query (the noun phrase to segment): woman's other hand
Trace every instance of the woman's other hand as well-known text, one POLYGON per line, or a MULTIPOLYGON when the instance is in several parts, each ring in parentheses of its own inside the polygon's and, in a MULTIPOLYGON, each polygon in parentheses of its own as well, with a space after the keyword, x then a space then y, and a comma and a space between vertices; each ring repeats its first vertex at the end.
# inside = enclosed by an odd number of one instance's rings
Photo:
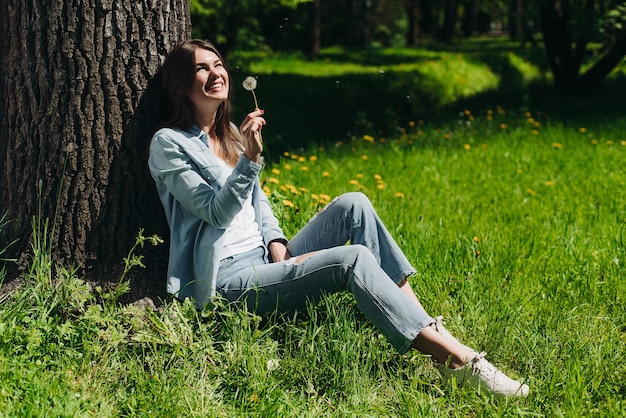
POLYGON ((256 109, 256 110, 248 114, 240 126, 240 130, 243 135, 245 140, 244 144, 245 148, 244 155, 249 159, 255 162, 259 161, 261 153, 263 149, 261 131, 266 122, 262 115, 264 114, 264 110, 256 109))
POLYGON ((291 257, 289 253, 285 244, 279 241, 272 241, 269 245, 269 249, 271 257, 272 262, 281 262, 287 260, 291 257))

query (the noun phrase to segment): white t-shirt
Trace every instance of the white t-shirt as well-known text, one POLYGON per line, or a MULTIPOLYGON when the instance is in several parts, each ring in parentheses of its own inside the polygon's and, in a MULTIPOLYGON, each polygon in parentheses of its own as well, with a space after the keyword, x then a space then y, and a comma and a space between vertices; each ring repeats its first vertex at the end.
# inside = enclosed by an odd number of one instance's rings
MULTIPOLYGON (((221 259, 246 252, 263 245, 263 240, 257 223, 254 209, 252 205, 252 194, 245 201, 241 210, 234 218, 230 225, 226 229, 223 238, 224 245, 221 252, 221 259)), ((222 169, 222 175, 220 180, 224 180, 232 173, 233 169, 218 157, 217 159, 222 169)))

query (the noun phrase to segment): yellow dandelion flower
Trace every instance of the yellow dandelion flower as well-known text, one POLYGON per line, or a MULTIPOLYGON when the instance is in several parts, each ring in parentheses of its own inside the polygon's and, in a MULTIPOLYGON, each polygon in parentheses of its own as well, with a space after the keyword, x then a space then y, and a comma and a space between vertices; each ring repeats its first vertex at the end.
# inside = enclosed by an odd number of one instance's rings
POLYGON ((471 111, 469 109, 465 109, 464 112, 465 115, 467 116, 471 115, 471 111))
POLYGON ((307 192, 309 191, 307 188, 303 187, 299 187, 299 190, 306 193, 307 192))
POLYGON ((503 130, 507 128, 507 125, 505 123, 501 123, 500 126, 501 130, 502 128, 503 130))
POLYGON ((531 117, 530 117, 527 119, 529 123, 533 124, 535 121, 536 120, 531 117))
POLYGON ((579 128, 579 132, 582 133, 586 133, 587 131, 588 130, 584 127, 580 127, 582 128, 579 128))
POLYGON ((414 127, 415 126, 415 122, 413 121, 409 121, 409 123, 408 123, 410 127, 414 127))
POLYGON ((285 200, 282 201, 282 202, 285 206, 293 208, 295 207, 294 203, 290 201, 285 199, 285 200))
POLYGON ((533 189, 529 188, 528 187, 527 191, 529 194, 534 196, 536 193, 533 189))
POLYGON ((622 140, 621 142, 620 140, 620 143, 622 146, 626 146, 626 140, 622 140))
POLYGON ((480 238, 478 236, 474 236, 473 239, 472 239, 474 243, 478 243, 480 242, 480 238))
POLYGON ((323 177, 328 177, 330 176, 330 172, 326 171, 325 170, 322 174, 323 177))
POLYGON ((276 178, 272 177, 268 179, 269 182, 274 184, 278 184, 279 182, 280 181, 276 178))
POLYGON ((382 176, 378 174, 374 174, 374 179, 378 180, 382 180, 382 176))
POLYGON ((278 175, 280 174, 280 170, 276 168, 273 168, 271 171, 273 174, 278 175))
POLYGON ((313 155, 309 157, 309 161, 314 162, 316 162, 318 159, 319 158, 315 155, 313 155))
POLYGON ((381 190, 385 188, 385 185, 382 183, 378 183, 376 187, 381 190))
POLYGON ((446 133, 445 135, 444 133, 444 138, 449 140, 450 138, 451 140, 452 135, 450 133, 446 133))
POLYGON ((536 127, 537 128, 541 127, 541 123, 537 121, 534 123, 535 128, 536 127))
POLYGON ((493 116, 492 115, 488 115, 487 118, 487 120, 491 121, 492 119, 493 121, 493 116))
POLYGON ((353 179, 348 182, 353 185, 357 185, 360 183, 356 180, 353 179))
POLYGON ((536 136, 539 135, 539 131, 537 130, 532 130, 531 133, 536 136))
POLYGON ((302 163, 302 162, 306 162, 307 161, 306 157, 300 157, 299 156, 298 161, 302 163))
POLYGON ((270 195, 271 193, 271 191, 268 186, 264 186, 263 189, 263 190, 266 195, 270 195))
POLYGON ((362 179, 364 177, 363 173, 357 173, 356 176, 357 178, 362 179))
POLYGON ((299 156, 295 155, 296 154, 291 154, 290 157, 292 160, 298 160, 299 156))
POLYGON ((475 119, 474 115, 469 115, 468 118, 471 122, 472 121, 475 119))
POLYGON ((545 182, 546 186, 553 186, 554 184, 554 182, 549 180, 545 182))
POLYGON ((596 145, 598 144, 598 140, 597 139, 593 139, 590 141, 592 145, 596 145))
POLYGON ((490 117, 491 116, 494 114, 493 110, 488 110, 487 113, 490 117))
POLYGON ((400 198, 404 198, 405 196, 404 194, 400 192, 396 192, 394 195, 395 197, 400 198))
POLYGON ((302 166, 301 169, 301 171, 309 171, 309 170, 308 166, 302 166))
POLYGON ((556 143, 556 142, 552 144, 553 148, 557 149, 561 149, 562 148, 562 144, 558 143, 556 143))
POLYGON ((375 138, 369 135, 363 135, 362 139, 363 138, 366 141, 371 143, 375 142, 375 138))
POLYGON ((282 185, 280 186, 280 190, 284 192, 288 191, 288 188, 286 186, 282 185))
POLYGON ((530 112, 526 112, 525 115, 527 118, 532 118, 532 113, 530 112))
POLYGON ((291 168, 292 168, 290 164, 285 164, 284 167, 286 170, 291 170, 291 168))
POLYGON ((361 159, 365 161, 366 159, 367 161, 369 157, 366 155, 362 155, 361 159))
POLYGON ((463 145, 463 147, 464 149, 469 151, 471 149, 471 145, 466 143, 466 144, 463 145))
POLYGON ((331 199, 331 197, 327 194, 320 194, 320 199, 322 199, 326 201, 330 201, 331 199))
POLYGON ((321 198, 316 194, 311 194, 311 198, 314 200, 318 200, 321 198))
POLYGON ((614 144, 614 141, 610 140, 608 140, 607 139, 606 144, 610 146, 614 144))
POLYGON ((288 151, 284 151, 286 152, 283 152, 283 156, 288 157, 290 156, 290 153, 288 151))

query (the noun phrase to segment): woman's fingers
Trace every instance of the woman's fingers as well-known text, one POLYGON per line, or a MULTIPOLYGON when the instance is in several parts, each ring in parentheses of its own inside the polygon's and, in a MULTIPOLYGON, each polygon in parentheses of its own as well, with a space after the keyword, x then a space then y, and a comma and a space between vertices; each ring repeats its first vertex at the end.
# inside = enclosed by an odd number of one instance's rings
POLYGON ((240 129, 244 134, 249 131, 260 131, 266 123, 265 119, 261 116, 265 113, 263 110, 258 109, 249 113, 244 120, 241 125, 240 129))
POLYGON ((246 149, 244 153, 248 158, 257 162, 263 149, 261 131, 266 122, 262 116, 265 111, 257 109, 246 116, 240 127, 240 130, 246 140, 246 149))

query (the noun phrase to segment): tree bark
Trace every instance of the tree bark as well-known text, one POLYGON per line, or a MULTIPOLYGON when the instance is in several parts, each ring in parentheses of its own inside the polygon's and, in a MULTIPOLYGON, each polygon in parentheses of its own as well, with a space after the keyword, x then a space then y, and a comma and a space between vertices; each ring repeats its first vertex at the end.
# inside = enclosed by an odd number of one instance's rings
POLYGON ((609 47, 605 54, 588 70, 583 74, 581 76, 578 81, 578 87, 584 89, 591 89, 597 87, 611 72, 616 66, 620 64, 626 55, 626 29, 623 29, 614 35, 615 39, 610 42, 609 47))
POLYGON ((0 6, 0 13, 3 17, 0 29, 0 84, 3 88, 0 106, 0 209, 7 212, 10 223, 4 232, 6 240, 19 239, 8 254, 25 260, 29 251, 32 219, 49 220, 52 250, 55 259, 81 268, 89 277, 113 281, 120 278, 106 276, 120 266, 141 227, 150 235, 156 230, 164 232, 162 209, 155 198, 154 185, 147 176, 146 163, 148 127, 138 108, 152 76, 156 73, 166 54, 175 43, 190 36, 189 0, 137 0, 130 2, 119 0, 74 0, 58 1, 36 0, 3 0, 0 6))
POLYGON ((541 5, 541 27, 547 56, 553 75, 556 89, 565 89, 573 86, 578 76, 580 66, 580 62, 575 62, 575 56, 572 49, 572 29, 570 25, 569 6, 569 1, 551 1, 541 5))
POLYGON ((314 0, 313 5, 314 9, 313 24, 313 29, 312 44, 311 53, 313 57, 317 57, 319 55, 321 48, 321 0, 314 0))
POLYGON ((420 33, 420 27, 419 23, 420 15, 420 0, 405 0, 405 8, 407 13, 408 19, 407 46, 414 47, 418 45, 418 41, 420 33))
POLYGON ((444 19, 443 26, 441 30, 441 34, 440 39, 444 42, 451 43, 454 36, 456 24, 458 7, 457 0, 446 0, 444 8, 444 19))

